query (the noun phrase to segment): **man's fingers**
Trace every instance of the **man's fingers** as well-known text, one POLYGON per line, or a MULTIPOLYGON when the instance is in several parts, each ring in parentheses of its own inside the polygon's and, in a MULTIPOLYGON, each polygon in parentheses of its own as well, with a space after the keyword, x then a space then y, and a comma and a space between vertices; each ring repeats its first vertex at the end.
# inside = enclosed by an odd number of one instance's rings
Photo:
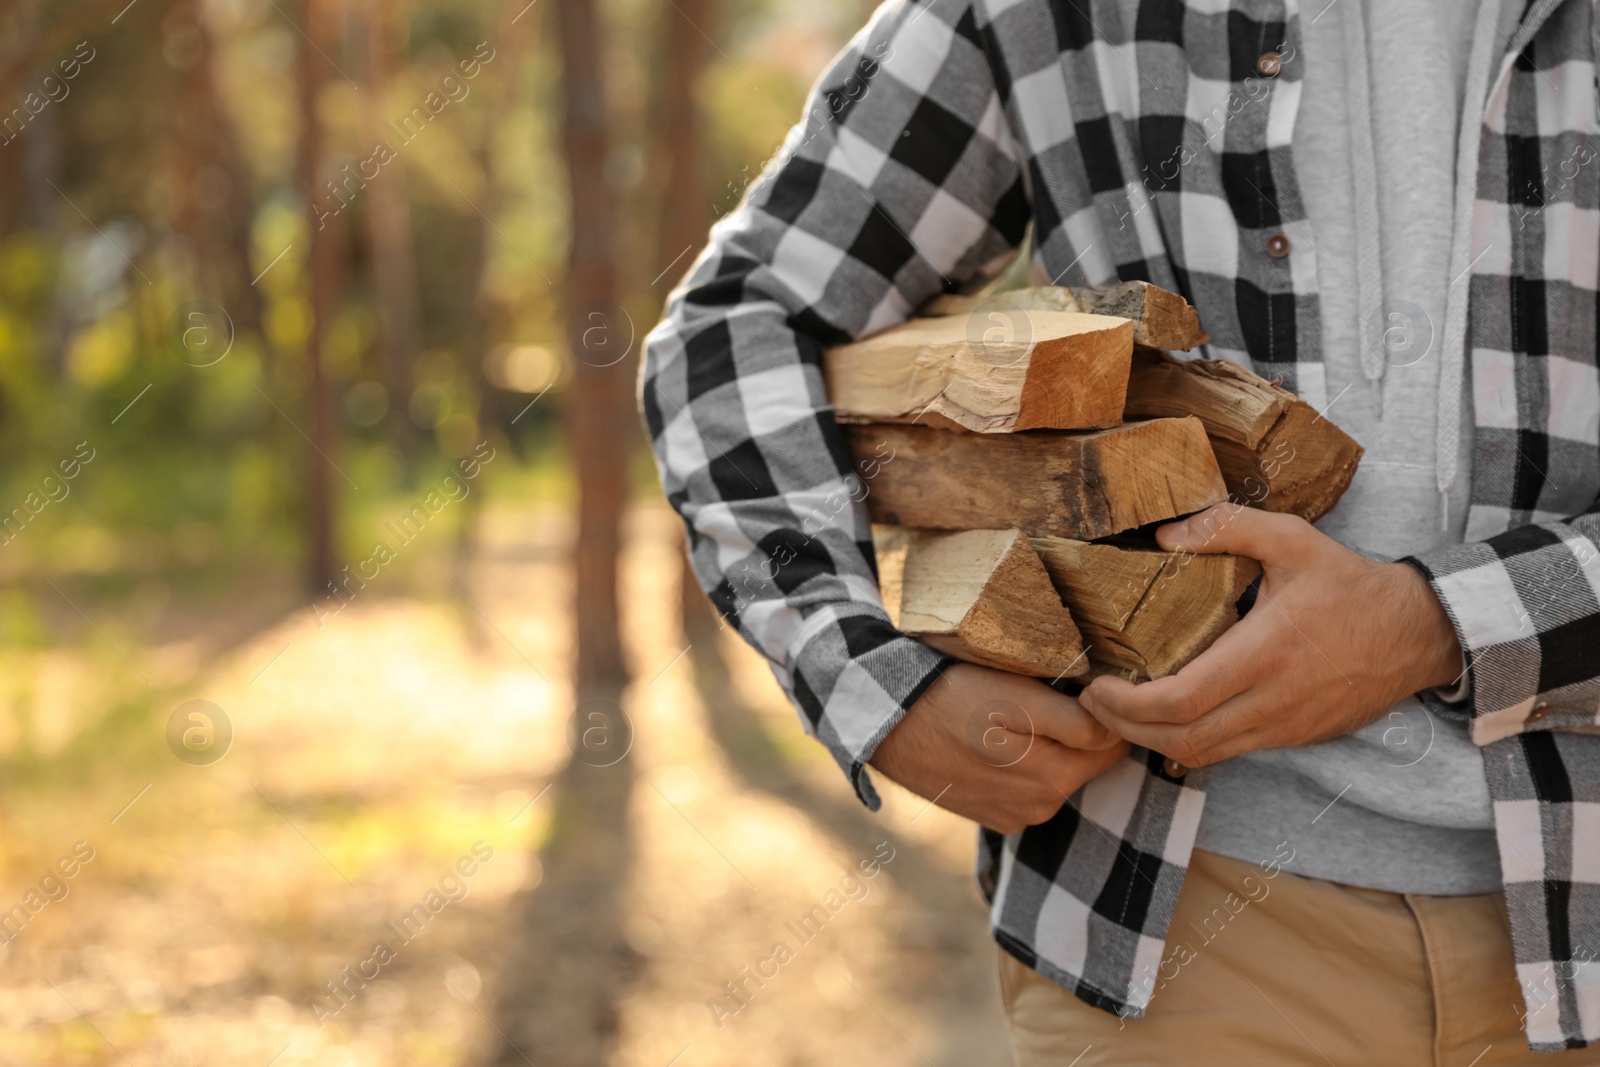
POLYGON ((1124 727, 1129 742, 1162 754, 1190 767, 1206 766, 1238 754, 1269 746, 1263 742, 1270 726, 1261 724, 1261 697, 1249 694, 1230 701, 1213 713, 1190 724, 1149 723, 1129 722, 1124 727))
POLYGON ((1035 751, 1037 758, 1030 754, 1031 772, 1042 776, 1060 796, 1063 801, 1096 776, 1113 766, 1126 756, 1130 749, 1128 742, 1118 739, 1109 747, 1097 750, 1077 750, 1051 744, 1037 745, 1035 751))
POLYGON ((1047 738, 1072 748, 1099 749, 1113 745, 1117 739, 1072 697, 1059 693, 1037 679, 985 671, 991 676, 975 695, 984 698, 970 708, 967 735, 970 744, 983 750, 986 760, 1002 745, 1017 754, 1026 746, 1017 744, 1012 735, 1047 738))
POLYGON ((1129 721, 1148 723, 1191 723, 1232 697, 1247 690, 1257 677, 1259 638, 1249 616, 1222 634, 1207 650, 1173 676, 1135 684, 1110 674, 1094 679, 1078 698, 1082 707, 1113 732, 1126 737, 1120 726, 1129 721))
POLYGON ((990 714, 969 726, 968 738, 977 757, 991 766, 1002 768, 1014 766, 1032 752, 1039 739, 1036 731, 1027 727, 1025 718, 1021 725, 1015 728, 1010 724, 1015 717, 990 714))
POLYGON ((1244 556, 1267 563, 1294 553, 1302 538, 1314 528, 1297 516, 1273 513, 1224 502, 1183 520, 1161 526, 1156 532, 1158 543, 1167 551, 1185 551, 1198 554, 1232 554, 1244 556))
POLYGON ((1114 733, 1083 709, 1078 700, 1044 687, 1037 701, 1028 706, 1036 732, 1069 748, 1088 750, 1099 750, 1113 747, 1120 740, 1114 733))
POLYGON ((1189 760, 1178 760, 1189 767, 1210 766, 1242 754, 1273 747, 1270 728, 1257 727, 1229 736, 1212 747, 1191 752, 1189 760))

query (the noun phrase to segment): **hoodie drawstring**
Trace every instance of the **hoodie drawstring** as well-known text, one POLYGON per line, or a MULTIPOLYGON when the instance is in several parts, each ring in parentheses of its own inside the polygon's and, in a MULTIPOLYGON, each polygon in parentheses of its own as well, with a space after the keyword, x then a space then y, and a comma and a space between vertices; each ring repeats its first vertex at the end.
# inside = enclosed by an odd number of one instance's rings
POLYGON ((1452 248, 1450 260, 1451 283, 1448 289, 1439 373, 1435 454, 1436 480, 1444 530, 1449 528, 1448 495, 1456 478, 1465 359, 1467 311, 1471 287, 1470 269, 1473 262, 1473 213, 1476 196, 1477 162, 1480 150, 1484 108, 1497 49, 1499 0, 1492 0, 1478 8, 1463 98, 1456 167, 1452 248))
MULTIPOLYGON (((1370 324, 1382 313, 1383 285, 1376 154, 1370 100, 1370 62, 1364 6, 1366 0, 1345 4, 1342 21, 1347 65, 1346 89, 1348 103, 1356 251, 1358 323, 1365 341, 1370 324)), ((1369 383, 1381 384, 1386 365, 1382 352, 1369 343, 1359 345, 1362 374, 1369 383)), ((1381 388, 1377 399, 1381 406, 1381 388)))

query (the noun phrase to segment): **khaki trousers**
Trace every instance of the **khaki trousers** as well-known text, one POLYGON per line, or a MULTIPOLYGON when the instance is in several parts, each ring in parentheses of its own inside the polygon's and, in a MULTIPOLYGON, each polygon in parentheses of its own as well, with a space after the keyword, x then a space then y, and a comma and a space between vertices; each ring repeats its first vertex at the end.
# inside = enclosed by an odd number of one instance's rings
POLYGON ((1517 982, 1503 898, 1498 894, 1463 897, 1415 896, 1375 891, 1298 877, 1285 870, 1268 880, 1252 865, 1196 850, 1178 902, 1163 962, 1145 1018, 1125 1021, 1085 1004, 1000 950, 1000 986, 1019 1067, 1096 1067, 1100 1065, 1309 1065, 1423 1067, 1600 1064, 1600 1048, 1535 1055, 1528 1050, 1520 1021, 1524 1002, 1517 982))

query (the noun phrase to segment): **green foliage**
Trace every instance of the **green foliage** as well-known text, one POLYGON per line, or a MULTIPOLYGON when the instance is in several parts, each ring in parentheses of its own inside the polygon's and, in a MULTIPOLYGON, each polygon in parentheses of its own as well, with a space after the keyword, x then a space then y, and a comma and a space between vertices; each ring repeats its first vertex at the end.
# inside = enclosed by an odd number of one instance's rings
MULTIPOLYGON (((330 178, 371 155, 375 135, 391 142, 397 158, 372 179, 403 196, 416 263, 417 340, 403 396, 386 362, 372 238, 374 189, 358 188, 330 221, 342 264, 322 357, 335 433, 326 458, 309 448, 310 233, 300 168, 301 111, 297 93, 300 5, 161 2, 141 4, 88 38, 95 52, 64 100, 0 153, 0 190, 14 203, 0 208, 0 449, 0 576, 53 576, 125 588, 140 575, 196 582, 267 568, 289 575, 304 551, 307 471, 334 464, 343 546, 364 551, 371 523, 485 439, 506 451, 494 484, 560 501, 574 492, 557 432, 570 371, 560 299, 567 238, 565 171, 559 148, 559 71, 549 4, 530 9, 516 24, 488 0, 402 5, 389 28, 388 85, 379 99, 366 91, 369 58, 358 15, 334 34, 317 103, 330 178), (487 41, 495 56, 413 141, 398 140, 392 124, 414 110, 487 41), (479 364, 511 349, 530 353, 510 384, 479 364), (94 453, 70 479, 62 471, 81 447, 94 453), (24 175, 29 167, 48 175, 56 190, 24 175)), ((717 54, 694 91, 707 121, 707 204, 718 216, 730 211, 797 115, 808 83, 861 14, 860 5, 766 0, 720 10, 717 54)), ((650 93, 662 20, 682 16, 648 0, 607 3, 615 170, 629 247, 649 248, 633 231, 650 225, 650 93)), ((642 262, 623 269, 638 351, 667 282, 652 285, 642 262)), ((27 600, 0 600, 0 635, 13 645, 41 639, 27 600)), ((640 450, 631 478, 639 493, 655 492, 649 456, 640 450)))

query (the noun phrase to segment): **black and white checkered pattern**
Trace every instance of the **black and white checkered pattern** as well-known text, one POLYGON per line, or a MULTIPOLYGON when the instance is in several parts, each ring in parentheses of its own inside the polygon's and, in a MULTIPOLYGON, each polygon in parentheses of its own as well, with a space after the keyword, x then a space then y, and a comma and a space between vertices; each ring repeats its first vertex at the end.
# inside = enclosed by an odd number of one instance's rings
MULTIPOLYGON (((1242 362, 1325 405, 1316 265, 1290 146, 1301 88, 1300 10, 1295 0, 894 0, 875 15, 813 91, 806 115, 739 208, 721 222, 648 343, 641 398, 669 498, 687 523, 695 569, 716 605, 767 658, 806 721, 874 807, 865 760, 949 661, 892 629, 878 597, 865 507, 872 484, 853 473, 826 398, 819 366, 823 347, 893 325, 936 292, 977 288, 1005 267, 1032 222, 1034 279, 1076 285, 1142 278, 1186 295, 1214 338, 1204 355, 1242 362), (1281 54, 1281 74, 1261 77, 1257 63, 1266 51, 1281 54), (1288 236, 1288 256, 1268 255, 1269 237, 1288 236)), ((1600 736, 1584 736, 1600 719, 1600 376, 1596 370, 1600 201, 1592 0, 1533 0, 1493 82, 1480 155, 1468 336, 1476 433, 1470 544, 1418 560, 1456 624, 1471 665, 1475 738, 1485 749, 1532 1047, 1547 1051, 1600 1041, 1600 736)), ((1141 751, 1076 795, 1052 821, 1008 838, 984 831, 979 877, 992 898, 994 934, 1006 949, 1088 1002, 1133 1017, 1145 1010, 1203 807, 1205 772, 1170 778, 1157 755, 1141 751)))

